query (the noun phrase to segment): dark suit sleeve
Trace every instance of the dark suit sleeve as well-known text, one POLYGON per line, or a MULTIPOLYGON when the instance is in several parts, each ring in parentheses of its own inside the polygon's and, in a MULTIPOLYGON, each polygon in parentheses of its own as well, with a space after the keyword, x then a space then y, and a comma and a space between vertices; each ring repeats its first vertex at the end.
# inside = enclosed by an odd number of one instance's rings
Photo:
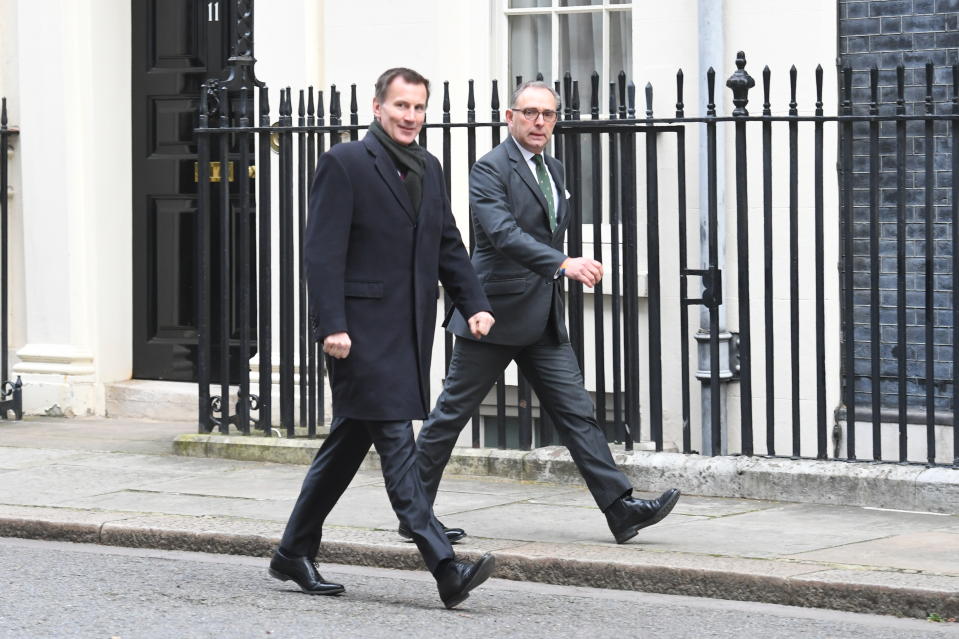
POLYGON ((444 288, 450 295, 454 305, 466 319, 482 311, 492 312, 492 308, 484 292, 481 284, 471 263, 453 216, 448 198, 444 197, 443 225, 439 269, 439 276, 444 288))
POLYGON ((479 161, 471 169, 469 183, 470 199, 474 217, 490 240, 495 249, 528 269, 545 277, 552 278, 566 257, 563 253, 536 239, 520 227, 513 212, 509 208, 509 201, 503 178, 498 169, 489 162, 479 161))
POLYGON ((327 152, 320 157, 309 196, 309 211, 304 250, 311 307, 317 322, 316 339, 321 341, 328 335, 339 332, 348 332, 345 308, 344 283, 346 262, 353 208, 352 186, 347 172, 333 153, 327 152))

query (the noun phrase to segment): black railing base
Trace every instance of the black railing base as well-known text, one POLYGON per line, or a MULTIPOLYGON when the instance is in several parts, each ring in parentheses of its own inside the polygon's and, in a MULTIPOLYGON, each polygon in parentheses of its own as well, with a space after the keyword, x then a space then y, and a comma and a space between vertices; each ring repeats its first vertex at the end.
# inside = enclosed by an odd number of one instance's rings
POLYGON ((13 412, 14 420, 22 420, 23 415, 22 400, 22 382, 19 375, 15 382, 3 382, 0 386, 0 419, 7 420, 9 412, 13 412))
POLYGON ((246 395, 239 393, 235 404, 236 412, 225 416, 222 415, 224 403, 229 407, 229 401, 223 402, 220 395, 210 397, 208 412, 208 420, 209 426, 206 432, 211 432, 217 428, 222 434, 229 434, 229 426, 233 425, 244 435, 251 435, 251 426, 254 431, 259 428, 260 420, 250 415, 250 411, 259 411, 261 407, 258 395, 252 394, 246 395), (247 404, 245 414, 245 420, 242 412, 243 404, 247 404))

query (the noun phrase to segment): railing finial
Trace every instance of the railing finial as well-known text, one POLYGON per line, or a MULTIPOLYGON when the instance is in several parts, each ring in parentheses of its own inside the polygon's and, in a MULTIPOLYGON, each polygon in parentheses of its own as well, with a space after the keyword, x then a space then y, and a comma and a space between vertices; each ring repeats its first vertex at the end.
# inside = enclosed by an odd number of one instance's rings
POLYGON ((744 52, 740 50, 737 54, 736 63, 737 69, 726 82, 726 86, 732 90, 733 94, 733 102, 736 107, 731 114, 735 117, 743 117, 748 116, 748 110, 745 108, 748 102, 748 91, 755 86, 755 81, 745 70, 746 61, 744 52))

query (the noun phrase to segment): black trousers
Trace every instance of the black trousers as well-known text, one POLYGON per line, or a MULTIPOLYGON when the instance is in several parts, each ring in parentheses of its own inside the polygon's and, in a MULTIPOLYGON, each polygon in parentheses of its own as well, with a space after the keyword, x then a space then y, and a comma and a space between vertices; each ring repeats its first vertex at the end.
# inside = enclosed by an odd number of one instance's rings
POLYGON ((507 346, 457 338, 442 392, 434 408, 424 423, 416 440, 420 470, 430 503, 434 502, 444 468, 448 462, 460 432, 509 362, 514 360, 535 391, 542 406, 552 418, 562 442, 569 450, 597 505, 604 510, 618 498, 631 491, 632 487, 627 477, 615 464, 607 442, 594 417, 594 406, 584 387, 581 371, 569 342, 558 342, 555 338, 547 337, 531 346, 507 346))
POLYGON ((429 570, 433 571, 444 560, 453 558, 454 552, 432 510, 432 501, 427 496, 416 467, 416 452, 411 423, 407 421, 387 422, 334 418, 330 434, 317 453, 307 473, 282 538, 280 548, 287 555, 315 558, 321 541, 323 523, 354 477, 372 444, 379 454, 386 490, 397 518, 409 528, 429 570))

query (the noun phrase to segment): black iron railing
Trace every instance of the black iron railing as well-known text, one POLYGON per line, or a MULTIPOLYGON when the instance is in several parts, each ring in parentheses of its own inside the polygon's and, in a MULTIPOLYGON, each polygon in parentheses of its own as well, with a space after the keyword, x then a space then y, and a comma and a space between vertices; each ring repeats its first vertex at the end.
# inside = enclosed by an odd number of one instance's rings
POLYGON ((0 419, 7 419, 11 412, 15 419, 21 419, 23 414, 22 403, 22 384, 19 376, 12 382, 9 377, 9 318, 8 295, 10 259, 9 255, 8 180, 8 161, 11 137, 18 134, 18 130, 9 128, 7 113, 6 98, 3 98, 0 110, 0 419))
MULTIPOLYGON (((730 116, 717 115, 714 70, 706 74, 707 111, 703 117, 687 117, 683 100, 684 75, 677 73, 675 113, 663 118, 653 115, 653 86, 645 86, 645 117, 637 117, 634 86, 622 75, 610 85, 607 117, 601 117, 598 76, 591 77, 588 119, 580 110, 580 84, 567 76, 555 86, 564 99, 553 152, 565 162, 572 214, 567 253, 589 252, 608 266, 608 277, 589 295, 575 282, 567 290, 570 337, 595 399, 598 421, 610 439, 631 448, 641 440, 662 451, 673 444, 683 452, 854 459, 865 456, 857 445, 856 430, 871 427, 872 445, 866 456, 885 461, 959 465, 959 438, 953 437, 959 337, 956 317, 959 232, 955 187, 959 182, 956 128, 959 87, 944 112, 884 113, 874 100, 857 113, 850 70, 841 70, 839 114, 823 114, 823 69, 811 73, 816 99, 810 114, 799 114, 796 68, 789 72, 790 98, 786 115, 772 115, 769 68, 762 73, 762 114, 748 114, 749 92, 754 85, 741 53, 728 83, 734 108, 730 116), (907 264, 896 262, 897 323, 882 323, 876 279, 884 266, 877 249, 878 225, 870 224, 868 250, 862 251, 853 216, 858 206, 853 159, 860 125, 873 132, 866 140, 872 162, 905 175, 905 130, 917 124, 925 129, 926 200, 914 209, 925 237, 923 303, 906 300, 907 264), (941 359, 950 363, 951 376, 926 396, 925 438, 909 440, 906 384, 912 380, 902 361, 917 344, 903 319, 907 311, 924 316, 923 362, 928 379, 941 359), (860 389, 883 375, 876 328, 897 353, 898 415, 891 421, 873 396, 865 402, 860 389), (943 225, 932 227, 931 168, 945 153, 927 140, 933 128, 948 139, 950 184, 943 225), (733 147, 733 210, 722 211, 720 174, 727 131, 733 147), (700 214, 688 191, 687 163, 706 154, 700 214), (839 200, 826 202, 825 165, 828 150, 839 148, 839 200), (788 205, 777 205, 774 178, 788 173, 788 205), (948 226, 953 246, 937 254, 931 238, 948 226), (739 387, 738 414, 726 416, 726 390, 739 387), (883 446, 883 431, 898 430, 898 450, 883 446), (875 134, 886 122, 896 129, 895 144, 875 134), (827 358, 841 346, 841 368, 827 369, 827 358), (699 331, 691 340, 691 305, 699 310, 699 331), (934 309, 953 319, 947 328, 934 325, 934 309), (871 309, 868 325, 859 323, 864 296, 871 309), (799 205, 804 189, 813 195, 809 214, 799 205), (748 188, 759 181, 763 189, 751 207, 748 188), (951 331, 951 342, 933 347, 943 330, 951 331), (690 231, 699 227, 701 242, 689 247, 690 231), (690 386, 698 378, 703 392, 694 397, 690 386), (788 418, 777 414, 776 402, 787 407, 788 418), (749 146, 754 127, 761 149, 749 146), (839 277, 828 267, 834 259, 840 262, 839 277), (698 346, 696 370, 690 363, 695 342, 698 346), (734 310, 739 318, 727 323, 724 312, 734 310), (801 132, 812 138, 801 146, 801 132), (736 249, 723 250, 727 238, 736 249)), ((354 84, 348 124, 341 122, 341 94, 331 87, 327 119, 323 92, 300 91, 295 110, 291 89, 280 91, 279 122, 272 126, 266 87, 257 96, 258 126, 252 126, 253 96, 241 91, 230 108, 226 91, 202 100, 198 136, 200 167, 200 249, 208 248, 211 220, 219 219, 220 233, 236 241, 221 243, 222 282, 233 276, 235 289, 218 292, 237 313, 221 318, 219 353, 229 353, 228 343, 240 343, 240 354, 259 352, 258 396, 249 395, 249 368, 244 365, 233 415, 225 373, 218 397, 209 397, 209 256, 200 260, 200 430, 271 430, 272 333, 279 333, 279 426, 293 437, 299 401, 299 422, 312 437, 323 422, 323 360, 310 336, 301 244, 308 184, 319 154, 340 141, 357 139, 366 126, 359 124, 354 84), (279 327, 272 328, 272 144, 278 153, 279 327), (211 161, 225 168, 231 160, 239 166, 236 183, 210 184, 211 161), (256 149, 257 203, 248 170, 256 149), (247 235, 257 217, 258 238, 247 235), (295 387, 295 361, 299 361, 300 385, 295 387), (256 269, 250 247, 258 246, 256 269)), ((461 182, 477 156, 504 139, 497 83, 493 81, 489 121, 477 122, 473 81, 469 82, 466 121, 453 123, 448 82, 443 85, 443 121, 425 125, 419 141, 442 159, 448 192, 461 182)), ((490 403, 473 420, 472 444, 527 449, 557 441, 545 411, 539 415, 529 385, 518 374, 515 386, 500 378, 490 403)), ((907 235, 917 227, 900 213, 895 236, 883 239, 905 256, 907 235)), ((874 217, 881 206, 873 182, 868 209, 874 217)), ((906 192, 899 187, 896 206, 903 212, 906 192)), ((454 211, 469 205, 456 191, 454 211)), ((447 365, 452 338, 445 336, 447 365)))

